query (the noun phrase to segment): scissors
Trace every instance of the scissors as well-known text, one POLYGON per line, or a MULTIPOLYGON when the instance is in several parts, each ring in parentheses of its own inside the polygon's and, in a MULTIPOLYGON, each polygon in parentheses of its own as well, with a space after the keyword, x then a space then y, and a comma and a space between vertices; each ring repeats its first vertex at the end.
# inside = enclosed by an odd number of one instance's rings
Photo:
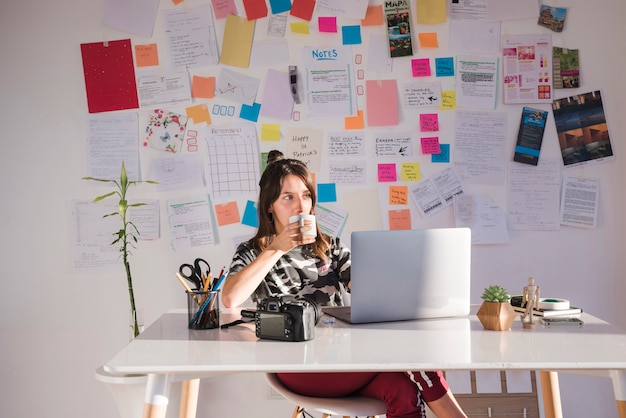
POLYGON ((201 258, 196 258, 193 265, 185 263, 180 266, 179 271, 180 275, 193 284, 196 290, 202 290, 204 286, 204 281, 208 279, 211 269, 207 261, 201 258))

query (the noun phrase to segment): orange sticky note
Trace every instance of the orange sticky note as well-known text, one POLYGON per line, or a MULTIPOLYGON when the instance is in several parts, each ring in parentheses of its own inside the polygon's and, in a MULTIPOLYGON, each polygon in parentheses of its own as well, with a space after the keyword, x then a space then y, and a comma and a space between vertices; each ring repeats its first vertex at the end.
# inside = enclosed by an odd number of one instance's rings
POLYGON ((186 114, 189 119, 193 119, 194 123, 196 124, 200 123, 205 122, 210 125, 212 123, 211 120, 209 111, 207 105, 203 103, 198 105, 186 108, 186 114))
POLYGON ((439 47, 438 42, 437 33, 435 32, 431 32, 429 33, 419 33, 418 36, 419 41, 421 46, 424 47, 437 48, 439 47))
POLYGON ((136 63, 137 67, 158 66, 159 64, 157 43, 152 44, 138 45, 135 46, 135 55, 136 63))
POLYGON ((365 124, 364 123, 363 111, 362 110, 358 110, 356 116, 353 116, 345 117, 344 122, 344 126, 346 130, 351 129, 364 129, 365 124))
POLYGON ((183 2, 185 0, 172 0, 172 3, 175 5, 177 5, 183 2))
POLYGON ((377 26, 383 24, 383 18, 382 5, 377 5, 375 6, 368 6, 365 18, 361 20, 361 26, 377 26))
POLYGON ((221 226, 232 224, 240 222, 240 217, 236 201, 232 201, 224 204, 216 204, 215 209, 218 225, 221 226))
POLYGON ((216 77, 203 77, 194 75, 192 79, 192 93, 191 91, 192 98, 212 98, 214 97, 216 77))
POLYGON ((408 186, 389 186, 389 205, 408 205, 408 186))
POLYGON ((391 230, 411 230, 411 215, 409 209, 403 209, 401 210, 392 210, 388 212, 389 228, 391 230))

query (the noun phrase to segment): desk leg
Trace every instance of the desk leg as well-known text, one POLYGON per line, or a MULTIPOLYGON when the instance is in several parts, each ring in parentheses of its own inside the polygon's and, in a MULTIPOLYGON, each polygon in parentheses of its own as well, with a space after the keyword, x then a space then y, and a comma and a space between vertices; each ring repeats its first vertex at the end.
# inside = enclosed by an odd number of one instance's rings
POLYGON ((626 418, 626 370, 611 370, 610 373, 613 385, 615 398, 617 403, 617 407, 620 418, 626 418))
POLYGON ((549 371, 542 371, 540 373, 540 377, 542 389, 544 410, 546 418, 563 418, 559 384, 557 372, 549 371))
POLYGON ((196 418, 197 407, 200 379, 193 379, 191 380, 187 380, 182 382, 181 396, 180 401, 179 418, 196 418))
POLYGON ((144 401, 144 406, 142 418, 165 418, 169 401, 170 377, 166 374, 149 374, 147 380, 146 393, 144 401))

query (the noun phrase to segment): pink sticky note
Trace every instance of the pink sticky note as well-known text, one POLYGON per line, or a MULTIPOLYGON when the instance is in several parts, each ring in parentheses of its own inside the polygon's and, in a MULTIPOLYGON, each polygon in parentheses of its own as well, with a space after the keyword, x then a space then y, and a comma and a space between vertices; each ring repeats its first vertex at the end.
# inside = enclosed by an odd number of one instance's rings
POLYGON ((431 76, 430 62, 429 58, 420 58, 411 60, 411 64, 412 72, 413 77, 426 77, 431 76))
POLYGON ((438 137, 426 137, 421 139, 421 146, 423 154, 440 154, 441 150, 438 137))
POLYGON ((420 114, 420 130, 423 132, 435 132, 439 131, 438 122, 438 114, 420 114))
POLYGON ((378 164, 378 182, 394 182, 397 180, 396 169, 396 165, 392 163, 387 164, 378 164))
POLYGON ((319 32, 337 33, 337 21, 336 17, 319 17, 318 20, 318 28, 319 32))

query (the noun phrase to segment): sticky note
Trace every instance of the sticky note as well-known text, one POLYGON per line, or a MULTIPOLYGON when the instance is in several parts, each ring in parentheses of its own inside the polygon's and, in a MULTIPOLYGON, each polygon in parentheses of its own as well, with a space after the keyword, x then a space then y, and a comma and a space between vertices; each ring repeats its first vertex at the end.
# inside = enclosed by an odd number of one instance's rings
POLYGON ((215 77, 203 77, 194 75, 192 79, 192 98, 213 98, 215 91, 215 77))
POLYGON ((422 154, 438 154, 442 151, 440 149, 439 138, 437 137, 422 137, 421 142, 422 154))
POLYGON ((389 205, 404 205, 408 204, 408 186, 389 186, 389 205))
POLYGON ((362 43, 360 27, 359 25, 352 25, 348 26, 342 26, 342 41, 344 45, 357 45, 362 43))
POLYGON ((215 204, 215 212, 218 224, 220 226, 237 223, 240 221, 239 213, 236 201, 232 201, 224 204, 215 204))
POLYGON ((335 183, 318 183, 317 186, 318 202, 336 202, 337 200, 336 191, 336 187, 335 183))
POLYGON ((454 59, 451 57, 442 57, 440 58, 435 58, 436 77, 445 77, 454 76, 454 59))
POLYGON ((159 64, 158 52, 157 43, 152 43, 154 44, 138 45, 135 46, 135 58, 137 67, 158 66, 159 64))
POLYGON ((438 122, 438 114, 420 114, 420 130, 423 132, 434 132, 439 131, 438 122))
POLYGON ((256 228, 258 227, 258 216, 255 202, 248 200, 245 207, 244 214, 242 220, 242 224, 250 226, 256 228))
POLYGON ((389 230, 411 230, 411 214, 409 209, 402 209, 400 210, 391 210, 388 212, 389 230))
POLYGON ((386 163, 382 164, 378 164, 378 182, 393 182, 397 181, 396 169, 396 165, 393 163, 386 163))
POLYGON ((437 48, 439 47, 438 43, 437 34, 436 32, 427 32, 429 33, 423 32, 425 33, 418 33, 418 38, 421 46, 425 48, 437 48))
POLYGON ((365 124, 364 121, 363 112, 362 110, 358 110, 356 116, 352 116, 346 117, 344 119, 344 126, 346 130, 355 130, 364 129, 365 124))
POLYGON ((456 109, 456 91, 454 90, 448 90, 446 91, 441 91, 441 104, 438 108, 438 109, 447 110, 456 109))
POLYGON ((315 5, 315 0, 294 0, 290 11, 290 15, 300 18, 307 21, 310 21, 312 16, 315 5))
POLYGON ((243 0, 243 3, 246 14, 247 20, 254 20, 266 17, 268 12, 267 6, 266 5, 265 0, 243 0))
POLYGON ((261 124, 261 140, 266 141, 280 141, 280 124, 261 124))
POLYGON ((368 6, 366 13, 365 18, 361 20, 361 26, 377 26, 383 24, 383 16, 382 5, 377 5, 373 6, 368 6))
POLYGON ((270 6, 272 13, 273 14, 277 14, 288 11, 292 8, 290 0, 269 0, 270 6))
POLYGON ((401 164, 401 179, 404 181, 418 181, 421 179, 420 170, 420 164, 417 162, 405 162, 401 164))
POLYGON ((431 162, 434 163, 449 163, 450 161, 450 144, 440 144, 440 153, 438 154, 432 154, 431 157, 431 162))
POLYGON ((426 77, 431 76, 430 62, 429 58, 420 58, 418 59, 411 59, 411 65, 412 73, 413 77, 426 77))
POLYGON ((332 16, 334 17, 318 17, 318 31, 321 32, 332 33, 336 33, 337 31, 337 21, 336 17, 332 16))
POLYGON ((259 114, 261 107, 261 103, 254 103, 250 106, 245 104, 242 104, 239 117, 243 119, 249 120, 253 122, 257 122, 259 114))
POLYGON ((209 112, 207 104, 201 104, 189 107, 186 108, 186 114, 188 118, 193 120, 195 124, 203 123, 204 122, 210 125, 212 123, 209 112))
POLYGON ((308 22, 292 22, 291 21, 290 26, 292 33, 306 34, 310 34, 309 29, 308 22))

